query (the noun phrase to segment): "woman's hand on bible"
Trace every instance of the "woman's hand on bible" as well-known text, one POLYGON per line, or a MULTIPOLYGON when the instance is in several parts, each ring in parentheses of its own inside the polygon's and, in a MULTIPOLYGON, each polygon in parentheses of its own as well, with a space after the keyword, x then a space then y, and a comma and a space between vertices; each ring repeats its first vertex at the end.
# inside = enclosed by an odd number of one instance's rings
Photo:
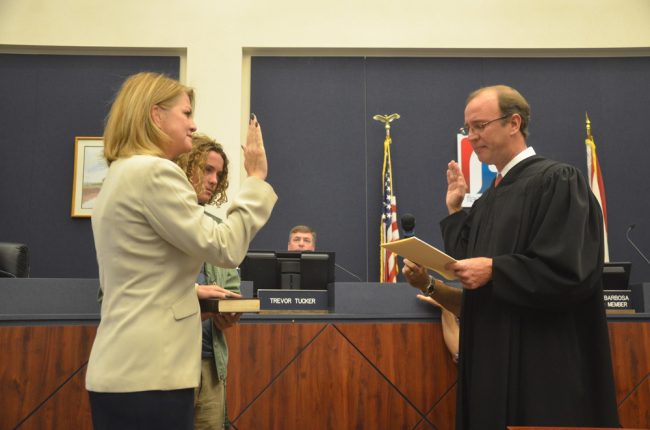
POLYGON ((211 284, 213 285, 197 285, 197 295, 199 299, 208 299, 213 298, 217 299, 234 298, 241 298, 242 296, 238 294, 231 291, 225 289, 217 285, 211 284))
MULTIPOLYGON (((225 289, 217 285, 212 284, 210 285, 196 285, 196 292, 199 299, 216 299, 239 298, 243 297, 241 295, 225 289)), ((205 320, 209 318, 213 317, 217 314, 211 313, 207 313, 203 312, 201 315, 201 320, 205 320)))

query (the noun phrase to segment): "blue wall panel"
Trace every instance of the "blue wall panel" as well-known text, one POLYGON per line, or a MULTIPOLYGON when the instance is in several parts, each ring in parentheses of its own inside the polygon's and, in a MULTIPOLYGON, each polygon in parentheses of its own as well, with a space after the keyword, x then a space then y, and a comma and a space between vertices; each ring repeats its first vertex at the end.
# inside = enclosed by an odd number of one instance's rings
MULTIPOLYGON (((650 58, 331 58, 255 57, 252 63, 251 107, 259 114, 268 148, 271 172, 269 179, 280 195, 280 202, 269 224, 254 241, 253 248, 283 248, 289 227, 298 223, 310 224, 319 232, 318 249, 337 251, 337 262, 370 281, 378 280, 378 255, 381 176, 384 130, 382 125, 371 118, 375 114, 401 113, 401 119, 393 123, 393 175, 399 213, 412 212, 417 218, 416 234, 436 245, 442 245, 437 222, 445 215, 446 163, 456 158, 455 133, 462 124, 465 99, 469 92, 481 86, 504 83, 519 89, 530 102, 532 109, 529 143, 539 154, 576 165, 586 173, 585 136, 585 111, 589 112, 605 182, 609 219, 611 261, 633 261, 632 283, 650 280, 650 269, 625 240, 628 224, 637 223, 632 238, 650 254, 650 187, 646 178, 650 151, 650 135, 646 132, 650 94, 650 58)), ((352 280, 343 272, 337 271, 337 280, 352 280)))
POLYGON ((31 250, 31 277, 57 277, 90 278, 98 276, 98 272, 90 222, 89 218, 70 218, 72 192, 75 136, 102 136, 103 123, 115 94, 126 76, 142 71, 157 71, 178 78, 180 57, 92 56, 64 55, 22 55, 0 54, 0 146, 2 153, 0 160, 0 241, 20 242, 28 244, 31 250))

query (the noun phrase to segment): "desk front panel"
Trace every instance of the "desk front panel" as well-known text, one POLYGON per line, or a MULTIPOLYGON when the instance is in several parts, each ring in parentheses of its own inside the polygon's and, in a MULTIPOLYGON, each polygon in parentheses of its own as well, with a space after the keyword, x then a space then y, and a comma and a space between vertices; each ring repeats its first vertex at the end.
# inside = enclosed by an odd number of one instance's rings
MULTIPOLYGON (((334 320, 311 322, 243 322, 227 331, 230 350, 228 385, 229 416, 238 429, 331 429, 335 428, 452 429, 454 420, 456 369, 445 347, 438 321, 422 322, 385 321, 377 322, 339 322, 334 320)), ((0 326, 0 429, 92 429, 87 392, 84 388, 85 369, 96 330, 95 325, 0 326)), ((650 428, 650 322, 645 319, 609 323, 614 368, 621 423, 628 428, 650 428)))

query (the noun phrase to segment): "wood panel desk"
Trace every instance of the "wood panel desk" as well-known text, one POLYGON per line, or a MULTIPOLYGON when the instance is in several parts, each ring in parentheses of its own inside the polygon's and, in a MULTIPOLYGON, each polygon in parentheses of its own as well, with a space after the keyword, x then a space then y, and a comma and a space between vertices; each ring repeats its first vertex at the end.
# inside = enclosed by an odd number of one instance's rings
MULTIPOLYGON (((619 430, 616 428, 606 428, 584 427, 579 427, 581 428, 573 427, 534 427, 508 426, 508 430, 619 430)), ((647 429, 636 429, 626 428, 629 430, 649 430, 647 429)))
MULTIPOLYGON (((414 298, 415 291, 406 285, 384 286, 376 284, 337 284, 336 288, 346 288, 345 294, 336 297, 336 313, 316 316, 280 316, 248 315, 240 324, 226 331, 230 348, 228 387, 229 415, 238 430, 255 429, 452 429, 454 420, 456 368, 443 344, 438 311, 414 298)), ((46 304, 43 309, 17 314, 8 312, 4 284, 0 284, 0 429, 91 429, 88 397, 84 387, 85 369, 99 316, 96 301, 96 280, 43 280, 43 285, 34 289, 46 304)), ((610 317, 609 325, 620 417, 626 428, 650 428, 650 314, 610 317)))

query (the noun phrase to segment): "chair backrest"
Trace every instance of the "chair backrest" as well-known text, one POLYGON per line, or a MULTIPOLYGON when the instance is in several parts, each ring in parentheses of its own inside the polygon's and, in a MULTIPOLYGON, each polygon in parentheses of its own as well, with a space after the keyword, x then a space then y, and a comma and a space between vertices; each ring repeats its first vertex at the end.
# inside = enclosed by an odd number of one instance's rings
POLYGON ((30 264, 29 263, 29 250, 26 244, 0 242, 0 277, 15 277, 24 278, 29 277, 30 264))

